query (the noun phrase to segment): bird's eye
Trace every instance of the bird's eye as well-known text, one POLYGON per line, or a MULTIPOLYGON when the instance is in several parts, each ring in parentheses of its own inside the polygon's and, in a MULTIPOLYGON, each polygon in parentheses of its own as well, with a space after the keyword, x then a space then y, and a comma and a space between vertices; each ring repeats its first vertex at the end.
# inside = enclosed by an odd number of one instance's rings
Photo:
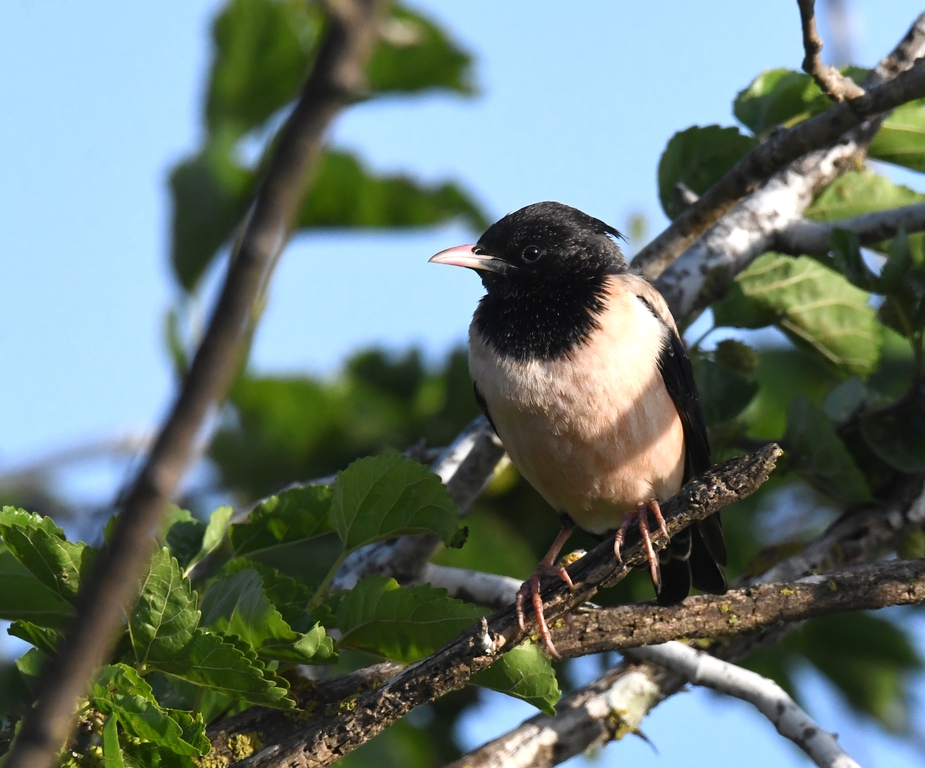
POLYGON ((531 245, 524 248, 522 252, 521 257, 524 262, 531 263, 535 262, 542 256, 542 252, 536 245, 531 245))

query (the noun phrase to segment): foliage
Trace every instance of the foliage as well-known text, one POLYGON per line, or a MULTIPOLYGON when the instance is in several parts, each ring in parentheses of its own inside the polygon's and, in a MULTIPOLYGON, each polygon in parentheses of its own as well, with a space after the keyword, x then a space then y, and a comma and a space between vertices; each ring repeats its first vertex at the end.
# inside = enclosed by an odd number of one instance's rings
MULTIPOLYGON (((81 720, 93 737, 79 746, 89 762, 96 749, 108 765, 189 765, 209 750, 204 728, 218 718, 256 704, 286 710, 295 706, 300 663, 348 671, 374 657, 412 662, 434 651, 486 613, 427 585, 402 588, 394 580, 370 576, 344 592, 328 588, 345 557, 366 544, 406 533, 432 533, 447 545, 434 557, 437 562, 522 577, 530 572, 556 532, 556 517, 510 466, 495 477, 469 518, 469 543, 459 549, 460 522, 446 489, 422 464, 396 453, 420 442, 444 446, 477 412, 462 350, 428 368, 417 351, 394 357, 373 349, 352 356, 336 380, 240 372, 208 453, 221 491, 252 512, 232 524, 230 506, 204 514, 210 499, 193 496, 164 523, 120 643, 81 704, 81 720), (291 483, 335 474, 331 482, 277 491, 291 483)), ((763 255, 737 277, 728 294, 711 306, 713 326, 690 350, 717 460, 760 441, 778 439, 787 451, 785 463, 762 491, 724 515, 733 576, 758 571, 827 522, 826 510, 883 499, 909 474, 925 470, 925 397, 922 393, 925 321, 925 236, 901 234, 869 250, 839 230, 826 257, 763 255), (780 538, 783 496, 797 501, 780 538), (749 343, 750 331, 762 331, 762 343, 749 343)), ((214 56, 205 98, 203 145, 172 171, 173 218, 171 264, 179 289, 191 295, 230 239, 249 205, 279 127, 315 55, 325 23, 322 3, 287 0, 229 0, 213 26, 214 56)), ((6 704, 5 741, 29 705, 42 662, 52 656, 98 548, 69 540, 53 519, 7 506, 0 513, 0 618, 12 622, 9 632, 32 646, 20 659, 0 669, 0 699, 6 704)), ((908 674, 923 665, 903 625, 864 614, 819 620, 747 663, 799 694, 797 669, 810 663, 856 708, 895 732, 908 730, 908 674)), ((742 127, 694 126, 671 137, 658 168, 659 198, 669 218, 681 213, 680 184, 700 195, 778 126, 791 126, 828 108, 829 102, 808 75, 783 69, 763 73, 735 97, 733 110, 742 127)), ((326 148, 297 227, 422 227, 457 217, 480 229, 486 218, 468 193, 452 183, 422 184, 409 175, 378 176, 353 154, 326 148)), ((368 69, 369 99, 439 90, 472 94, 471 59, 443 30, 410 10, 396 7, 368 69)), ((477 698, 470 687, 389 728, 375 743, 382 746, 346 757, 346 764, 430 765, 458 756, 453 723, 477 698)), ((866 167, 846 173, 818 194, 805 215, 826 222, 924 200, 924 195, 866 167)), ((523 698, 548 713, 571 680, 568 664, 555 670, 535 646, 524 644, 471 682, 523 698)), ((917 171, 925 170, 925 106, 915 102, 893 112, 871 144, 870 157, 917 171)), ((604 604, 651 598, 651 587, 641 573, 599 596, 604 604)), ((168 316, 171 350, 181 371, 189 340, 181 338, 187 303, 181 302, 168 316)))

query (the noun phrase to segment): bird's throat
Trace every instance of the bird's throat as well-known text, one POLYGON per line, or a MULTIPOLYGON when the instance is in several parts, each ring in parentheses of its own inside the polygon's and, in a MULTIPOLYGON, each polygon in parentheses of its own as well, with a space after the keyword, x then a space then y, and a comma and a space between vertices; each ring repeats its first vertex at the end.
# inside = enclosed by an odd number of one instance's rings
POLYGON ((521 361, 554 359, 569 354, 582 345, 599 326, 598 319, 605 309, 606 275, 601 277, 566 283, 523 286, 515 284, 493 287, 481 300, 473 318, 475 328, 488 345, 501 355, 521 361))

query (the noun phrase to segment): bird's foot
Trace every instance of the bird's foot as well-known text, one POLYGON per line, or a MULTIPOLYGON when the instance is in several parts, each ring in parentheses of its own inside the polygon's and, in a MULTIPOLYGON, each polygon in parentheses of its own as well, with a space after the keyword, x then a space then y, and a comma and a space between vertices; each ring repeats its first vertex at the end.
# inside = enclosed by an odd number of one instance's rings
MULTIPOLYGON (((540 637, 552 657, 558 659, 560 657, 552 641, 551 633, 545 618, 540 586, 542 577, 552 575, 558 576, 566 583, 570 590, 574 591, 575 587, 565 567, 561 565, 541 563, 531 577, 519 588, 515 601, 515 609, 519 627, 522 632, 526 632, 524 606, 529 595, 537 620, 540 637)), ((572 627, 571 617, 567 615, 565 620, 572 627)))
POLYGON ((639 502, 635 510, 626 512, 622 523, 614 538, 614 553, 618 562, 622 562, 621 549, 625 539, 626 533, 634 521, 637 522, 649 566, 652 581, 658 589, 660 582, 660 575, 659 560, 652 543, 648 518, 648 511, 652 512, 660 531, 667 539, 669 534, 657 500, 653 498, 646 502, 639 502))

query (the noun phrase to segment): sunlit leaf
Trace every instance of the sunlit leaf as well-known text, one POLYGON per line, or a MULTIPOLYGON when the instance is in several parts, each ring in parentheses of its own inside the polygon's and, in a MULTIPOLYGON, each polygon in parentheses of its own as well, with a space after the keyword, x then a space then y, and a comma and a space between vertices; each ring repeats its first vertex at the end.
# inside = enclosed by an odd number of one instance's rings
POLYGON ((659 198, 663 209, 669 218, 675 218, 685 209, 678 199, 676 188, 680 182, 698 195, 703 193, 724 175, 750 150, 759 144, 756 139, 741 134, 737 128, 712 125, 704 127, 695 126, 674 135, 669 141, 661 157, 658 168, 659 198))
POLYGON ((868 148, 868 157, 889 162, 920 172, 925 171, 925 100, 917 100, 899 106, 889 113, 868 148))
POLYGON ((448 597, 446 590, 424 585, 401 588, 394 579, 372 576, 362 580, 341 600, 337 610, 337 623, 342 632, 339 647, 363 650, 396 660, 413 661, 420 659, 439 649, 488 612, 483 608, 448 597))
POLYGON ((556 714, 555 705, 561 697, 554 670, 547 656, 535 644, 527 642, 522 644, 503 655, 489 667, 470 678, 471 683, 510 695, 524 700, 551 716, 556 714))

